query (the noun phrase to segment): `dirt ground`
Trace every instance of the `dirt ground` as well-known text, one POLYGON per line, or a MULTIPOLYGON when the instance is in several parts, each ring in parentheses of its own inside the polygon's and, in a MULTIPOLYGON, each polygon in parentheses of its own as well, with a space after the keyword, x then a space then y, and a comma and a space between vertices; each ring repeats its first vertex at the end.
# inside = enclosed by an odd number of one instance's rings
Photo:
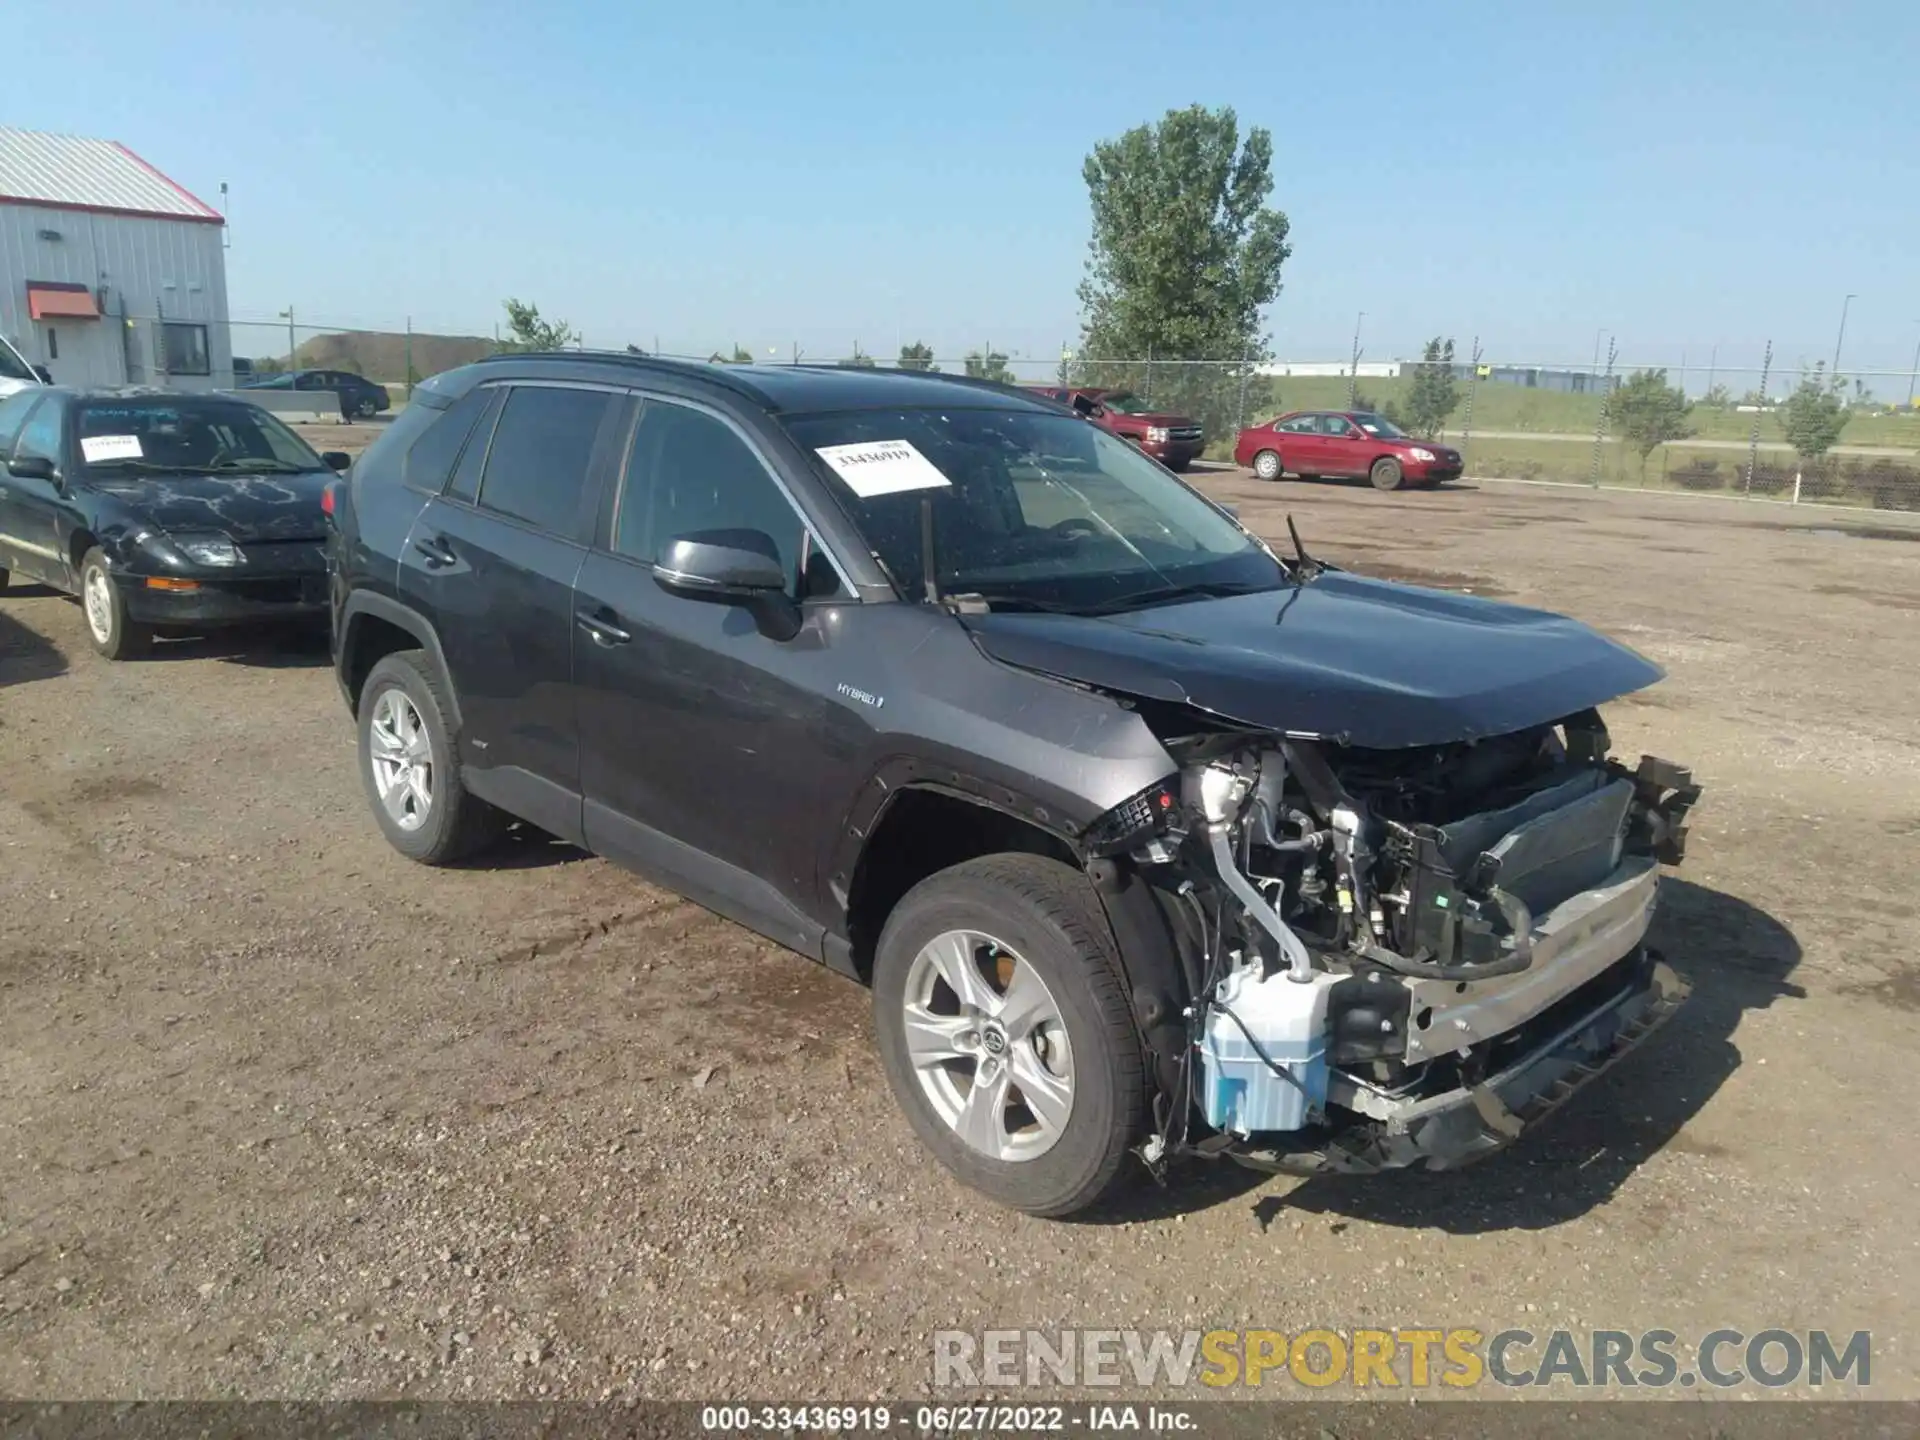
POLYGON ((964 1192, 922 1154, 886 1092, 860 989, 572 848, 521 843, 466 869, 427 871, 391 853, 368 816, 324 646, 265 635, 173 643, 147 663, 108 665, 91 654, 74 604, 33 589, 0 596, 0 1394, 16 1397, 906 1397, 926 1392, 932 1330, 950 1328, 1420 1326, 1871 1330, 1875 1395, 1920 1398, 1920 1152, 1912 1143, 1920 980, 1914 945, 1920 886, 1920 530, 1866 530, 1805 510, 1484 484, 1404 495, 1213 474, 1201 479, 1263 533, 1283 537, 1289 510, 1314 551, 1367 572, 1553 607, 1596 624, 1661 661, 1671 678, 1610 712, 1618 749, 1690 761, 1707 785, 1684 875, 1668 887, 1655 938, 1698 989, 1671 1027, 1513 1151, 1460 1174, 1301 1181, 1197 1165, 1081 1224, 1016 1218, 964 1192))

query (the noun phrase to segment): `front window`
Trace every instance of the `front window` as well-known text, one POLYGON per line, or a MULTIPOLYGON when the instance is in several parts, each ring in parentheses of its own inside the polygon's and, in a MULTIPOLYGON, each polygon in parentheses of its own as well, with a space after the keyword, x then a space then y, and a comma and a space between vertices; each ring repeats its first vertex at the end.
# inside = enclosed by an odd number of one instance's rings
POLYGON ((1093 426, 1061 415, 985 409, 918 409, 799 416, 785 422, 797 441, 820 457, 822 471, 904 595, 924 594, 923 506, 930 510, 937 587, 943 595, 976 594, 1004 608, 1110 612, 1199 595, 1275 589, 1288 579, 1272 556, 1210 504, 1122 441, 1093 426))
POLYGON ((75 433, 81 466, 94 476, 154 473, 288 473, 326 468, 312 449, 276 418, 244 402, 162 397, 130 397, 84 401, 78 406, 75 433))
POLYGON ((206 325, 167 322, 162 325, 163 371, 170 375, 205 376, 211 373, 206 325))
POLYGON ((1153 413, 1150 405, 1139 397, 1128 391, 1115 391, 1100 396, 1100 403, 1109 411, 1130 415, 1142 415, 1153 413))
POLYGON ((1350 418, 1370 437, 1385 439, 1401 439, 1408 438, 1404 432, 1392 422, 1381 415, 1370 413, 1357 413, 1350 418))

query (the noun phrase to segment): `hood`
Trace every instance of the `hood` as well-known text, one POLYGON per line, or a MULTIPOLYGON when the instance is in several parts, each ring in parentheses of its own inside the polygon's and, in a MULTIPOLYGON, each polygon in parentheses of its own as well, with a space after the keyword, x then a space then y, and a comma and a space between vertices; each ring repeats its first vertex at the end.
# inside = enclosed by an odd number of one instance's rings
POLYGON ((332 472, 319 471, 294 474, 197 476, 149 475, 87 480, 87 489, 112 499, 129 514, 149 526, 169 532, 219 531, 239 543, 322 539, 326 531, 320 496, 332 472))
POLYGON ((1112 418, 1143 426, 1175 428, 1198 428, 1197 423, 1189 417, 1181 414, 1156 412, 1147 414, 1123 413, 1114 412, 1112 418))
POLYGON ((1245 725, 1382 749, 1444 744, 1502 734, 1557 720, 1656 682, 1665 673, 1645 657, 1566 617, 1488 600, 1329 572, 1308 583, 1252 595, 1202 600, 1102 618, 1018 613, 962 617, 984 651, 1005 663, 1133 696, 1188 704, 1245 725))

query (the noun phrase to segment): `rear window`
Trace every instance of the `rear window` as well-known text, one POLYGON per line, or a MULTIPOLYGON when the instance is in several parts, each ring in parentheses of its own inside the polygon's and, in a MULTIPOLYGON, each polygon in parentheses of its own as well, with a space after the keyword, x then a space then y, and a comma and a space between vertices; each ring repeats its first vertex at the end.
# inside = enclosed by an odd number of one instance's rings
POLYGON ((602 391, 546 386, 513 387, 497 422, 479 489, 479 505, 557 535, 569 536, 577 529, 583 492, 599 429, 611 410, 613 397, 602 391))

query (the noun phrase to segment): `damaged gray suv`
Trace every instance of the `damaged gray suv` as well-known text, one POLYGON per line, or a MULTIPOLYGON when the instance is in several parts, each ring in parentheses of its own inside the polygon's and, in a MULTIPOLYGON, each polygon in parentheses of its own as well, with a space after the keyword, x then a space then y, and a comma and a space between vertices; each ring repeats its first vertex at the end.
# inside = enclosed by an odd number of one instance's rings
POLYGON ((1661 678, 1655 665, 1577 623, 1537 611, 1361 578, 1264 542, 1131 446, 1045 401, 991 384, 909 372, 681 365, 640 356, 504 356, 437 377, 328 496, 334 648, 372 814, 397 850, 427 864, 466 857, 520 820, 596 851, 870 987, 879 1049, 898 1101, 926 1146, 963 1181, 1021 1211, 1060 1216, 1091 1205, 1127 1173, 1199 1154, 1292 1173, 1454 1166, 1504 1146, 1669 1018, 1687 987, 1645 944, 1662 862, 1678 862, 1696 786, 1670 762, 1614 760, 1597 706, 1661 678))

